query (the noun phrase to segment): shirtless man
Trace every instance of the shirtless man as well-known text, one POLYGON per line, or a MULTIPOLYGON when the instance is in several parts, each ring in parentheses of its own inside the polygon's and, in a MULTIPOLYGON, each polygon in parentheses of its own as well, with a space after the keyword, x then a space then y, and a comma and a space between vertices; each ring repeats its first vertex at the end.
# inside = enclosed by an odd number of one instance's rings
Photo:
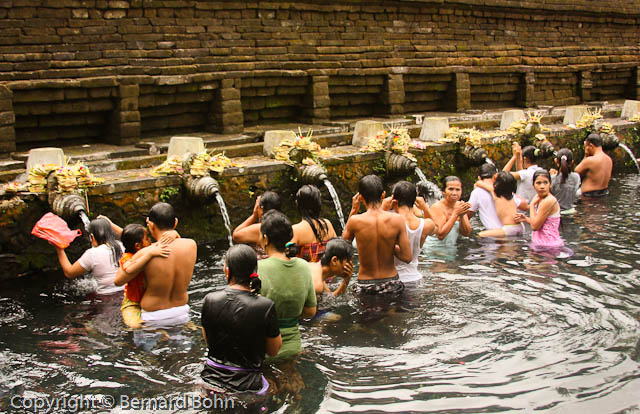
MULTIPOLYGON (((269 210, 274 209, 279 211, 281 208, 281 200, 277 193, 271 191, 267 191, 261 196, 257 198, 251 215, 242 223, 235 228, 232 235, 233 242, 237 244, 239 243, 252 245, 254 248, 259 245, 262 238, 260 231, 260 221, 262 216, 269 210)), ((260 260, 260 253, 264 252, 258 252, 260 260)))
POLYGON ((358 279, 358 288, 365 293, 395 293, 403 290, 404 286, 398 277, 398 273, 394 263, 394 255, 408 264, 412 259, 412 252, 406 232, 404 219, 400 215, 382 210, 381 205, 385 195, 381 179, 374 175, 369 175, 362 178, 359 183, 359 192, 352 199, 352 208, 342 237, 346 240, 351 241, 356 238, 360 264, 358 279), (358 214, 361 202, 366 206, 366 212, 358 214))
POLYGON ((586 197, 600 197, 608 195, 608 185, 611 177, 613 164, 611 158, 602 150, 602 140, 598 133, 592 133, 584 140, 585 155, 584 159, 575 167, 575 172, 581 175, 582 180, 581 189, 582 195, 586 197))
MULTIPOLYGON (((124 284, 135 277, 142 269, 145 273, 146 289, 141 301, 142 319, 145 326, 158 327, 163 327, 183 324, 189 322, 189 312, 187 288, 191 280, 197 255, 197 246, 194 240, 183 238, 177 238, 168 245, 170 252, 168 257, 155 257, 149 260, 144 267, 135 265, 138 254, 134 255, 126 271, 119 269, 115 282, 116 285, 124 284)), ((155 240, 160 240, 164 233, 175 229, 178 222, 172 206, 166 203, 156 203, 150 210, 147 222, 150 233, 155 240)))

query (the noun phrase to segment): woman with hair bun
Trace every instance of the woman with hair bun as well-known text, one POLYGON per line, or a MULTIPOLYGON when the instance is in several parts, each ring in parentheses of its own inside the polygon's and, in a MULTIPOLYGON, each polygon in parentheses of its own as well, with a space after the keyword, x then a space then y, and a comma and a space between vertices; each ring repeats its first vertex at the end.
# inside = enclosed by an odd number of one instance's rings
POLYGON ((302 350, 301 338, 298 325, 298 319, 302 317, 310 318, 315 315, 317 302, 309 263, 300 258, 294 257, 289 248, 293 233, 291 223, 285 215, 278 211, 273 210, 264 214, 261 226, 262 244, 269 258, 258 261, 258 272, 262 280, 262 295, 274 301, 283 344, 277 356, 281 358, 295 355, 302 350))
POLYGON ((518 182, 517 187, 516 195, 523 199, 529 203, 535 197, 536 193, 533 186, 532 179, 533 175, 539 168, 536 162, 541 150, 533 146, 526 146, 523 150, 517 142, 514 142, 512 146, 513 151, 513 155, 509 162, 504 166, 503 171, 510 172, 515 162, 518 171, 511 173, 518 182))
POLYGON ((201 375, 206 387, 219 392, 230 392, 248 391, 264 396, 269 386, 262 373, 262 366, 266 354, 276 356, 282 344, 274 303, 269 299, 259 295, 261 287, 261 280, 255 272, 257 267, 257 256, 253 248, 243 244, 238 244, 229 248, 225 257, 224 270, 228 285, 223 289, 206 295, 202 310, 202 318, 203 334, 208 347, 208 356, 201 375))
POLYGON ((551 192, 557 199, 561 209, 561 214, 572 214, 576 211, 574 207, 579 194, 578 191, 580 189, 581 181, 580 175, 571 171, 574 161, 572 151, 564 147, 556 153, 555 162, 560 171, 550 170, 551 176, 551 192))
POLYGON ((304 185, 298 191, 296 195, 296 203, 302 219, 300 222, 292 226, 293 232, 293 237, 291 241, 297 245, 297 256, 309 262, 318 262, 321 258, 326 249, 326 245, 329 240, 337 236, 331 223, 328 219, 320 218, 322 203, 320 190, 316 186, 310 185, 304 185))

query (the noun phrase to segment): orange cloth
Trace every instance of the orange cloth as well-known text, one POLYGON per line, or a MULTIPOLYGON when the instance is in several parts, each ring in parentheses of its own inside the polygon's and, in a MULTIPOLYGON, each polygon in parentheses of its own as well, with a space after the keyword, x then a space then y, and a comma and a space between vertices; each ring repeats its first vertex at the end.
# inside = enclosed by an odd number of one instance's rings
POLYGON ((318 262, 322 257, 326 249, 327 240, 319 243, 318 242, 304 245, 299 247, 296 256, 305 260, 309 262, 318 262))
MULTIPOLYGON (((124 294, 129 300, 133 302, 140 303, 144 292, 144 272, 141 272, 133 279, 128 282, 125 286, 124 290, 124 294)), ((134 254, 125 252, 122 256, 120 260, 120 267, 122 268, 124 264, 132 258, 134 254)))

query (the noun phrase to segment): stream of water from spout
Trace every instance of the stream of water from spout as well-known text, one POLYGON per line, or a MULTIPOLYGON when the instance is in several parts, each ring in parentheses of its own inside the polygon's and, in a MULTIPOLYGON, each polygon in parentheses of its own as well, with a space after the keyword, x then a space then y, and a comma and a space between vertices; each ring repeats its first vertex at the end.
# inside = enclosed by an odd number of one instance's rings
POLYGON ((333 200, 334 204, 340 223, 342 227, 340 232, 335 232, 340 235, 345 227, 345 222, 344 217, 339 198, 335 189, 329 180, 323 180, 324 184, 327 188, 333 200))
POLYGON ((415 172, 419 179, 419 181, 428 181, 426 177, 419 167, 416 167, 415 170, 415 172))
POLYGON ((623 143, 619 143, 619 146, 625 150, 629 155, 634 163, 637 169, 639 174, 640 174, 640 166, 635 156, 629 148, 623 143))
POLYGON ((80 216, 79 217, 83 223, 86 235, 89 236, 89 227, 90 221, 87 214, 85 210, 80 210, 78 214, 80 216))
POLYGON ((487 157, 486 159, 485 157, 485 162, 491 164, 491 165, 495 165, 495 164, 491 159, 487 157))
POLYGON ((227 232, 228 238, 229 246, 233 246, 231 227, 230 221, 228 213, 225 202, 224 202, 223 198, 219 192, 216 192, 215 196, 221 212, 227 232))

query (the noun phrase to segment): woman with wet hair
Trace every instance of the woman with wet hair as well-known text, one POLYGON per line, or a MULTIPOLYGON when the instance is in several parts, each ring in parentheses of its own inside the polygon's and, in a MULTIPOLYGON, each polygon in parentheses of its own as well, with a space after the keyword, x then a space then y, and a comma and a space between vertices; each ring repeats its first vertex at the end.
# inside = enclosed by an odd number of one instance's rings
POLYGON ((297 320, 302 317, 309 318, 315 315, 317 302, 309 264, 304 260, 293 256, 289 249, 293 235, 292 227, 288 218, 280 212, 273 210, 264 214, 261 226, 262 244, 269 258, 258 261, 258 273, 262 281, 262 295, 274 301, 283 343, 277 357, 287 357, 297 354, 302 350, 301 339, 297 320))
POLYGON ((116 286, 114 282, 119 265, 119 261, 123 253, 123 246, 112 229, 109 221, 102 218, 98 218, 91 221, 88 228, 91 246, 75 263, 71 264, 64 249, 55 246, 59 262, 66 278, 72 279, 89 272, 94 279, 98 282, 97 294, 111 294, 119 292, 123 290, 123 286, 116 286))
POLYGON ((297 246, 297 256, 309 262, 316 262, 320 260, 326 248, 327 241, 337 236, 331 222, 328 219, 320 218, 320 214, 322 203, 320 190, 316 186, 310 185, 305 185, 298 190, 296 197, 296 203, 302 219, 299 223, 293 225, 293 237, 291 241, 297 246))
POLYGON ((281 208, 281 200, 278 194, 272 191, 267 191, 257 198, 251 215, 242 223, 233 230, 232 237, 234 243, 242 243, 250 245, 255 249, 260 259, 266 257, 260 245, 261 237, 260 229, 262 216, 267 212, 271 210, 279 211, 281 208))
POLYGON ((266 354, 276 356, 282 344, 275 308, 273 301, 260 295, 261 281, 256 271, 257 265, 257 256, 252 248, 243 244, 233 245, 227 252, 224 261, 224 273, 228 284, 225 288, 205 295, 202 311, 202 329, 208 348, 207 359, 201 375, 206 387, 219 392, 253 392, 264 396, 269 386, 262 373, 262 367, 266 354))
POLYGON ((502 170, 510 172, 514 164, 515 164, 518 171, 511 173, 518 182, 516 194, 525 201, 530 202, 536 194, 532 182, 532 178, 535 171, 539 169, 536 162, 537 159, 540 154, 540 150, 534 146, 526 146, 523 150, 517 142, 513 142, 513 156, 502 170))
POLYGON ((556 153, 555 162, 560 171, 551 170, 551 192, 557 199, 561 209, 561 214, 571 214, 575 213, 575 204, 578 197, 581 183, 580 175, 572 171, 574 161, 572 151, 564 147, 556 153))
POLYGON ((471 227, 469 219, 467 215, 471 205, 467 202, 461 200, 462 192, 462 183, 459 177, 453 176, 447 176, 443 182, 443 192, 444 198, 431 206, 429 210, 432 218, 437 227, 435 236, 427 236, 427 244, 431 246, 444 245, 455 245, 460 234, 468 237, 471 233, 471 227))

